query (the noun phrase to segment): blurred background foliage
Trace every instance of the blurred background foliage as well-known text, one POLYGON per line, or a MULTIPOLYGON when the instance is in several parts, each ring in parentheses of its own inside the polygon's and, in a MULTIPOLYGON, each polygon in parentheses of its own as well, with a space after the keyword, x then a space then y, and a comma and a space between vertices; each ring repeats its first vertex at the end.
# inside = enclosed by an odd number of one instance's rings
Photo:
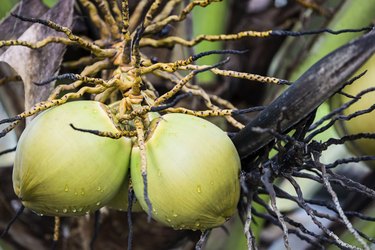
MULTIPOLYGON (((1 0, 0 9, 0 18, 2 18, 5 16, 6 16, 16 3, 21 2, 18 0, 1 0)), ((41 1, 47 6, 50 7, 54 5, 57 1, 58 0, 45 0, 41 1)))
POLYGON ((4 17, 12 8, 18 1, 19 0, 3 0, 1 1, 0 10, 0 18, 4 17))

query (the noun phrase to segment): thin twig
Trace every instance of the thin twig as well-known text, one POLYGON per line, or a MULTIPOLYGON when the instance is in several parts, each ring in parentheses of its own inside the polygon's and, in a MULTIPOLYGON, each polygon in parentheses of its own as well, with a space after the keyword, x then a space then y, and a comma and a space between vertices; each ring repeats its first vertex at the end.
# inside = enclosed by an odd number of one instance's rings
POLYGON ((211 231, 211 229, 203 231, 198 242, 196 243, 195 250, 201 250, 204 245, 206 242, 209 235, 211 231))
POLYGON ((252 216, 252 211, 251 213, 252 205, 252 200, 253 192, 249 192, 247 195, 248 200, 247 198, 246 211, 246 217, 244 227, 244 233, 246 237, 247 241, 248 250, 256 250, 258 249, 256 245, 255 237, 254 236, 251 228, 252 216))
POLYGON ((314 160, 315 165, 320 167, 322 174, 323 183, 326 189, 331 196, 334 204, 339 215, 344 222, 345 225, 349 231, 354 237, 363 247, 364 249, 369 250, 370 250, 369 246, 366 243, 360 236, 346 216, 339 202, 339 200, 330 183, 328 179, 325 165, 319 162, 319 159, 315 158, 313 154, 312 156, 313 161, 314 160))
MULTIPOLYGON (((320 244, 315 241, 302 233, 299 231, 295 229, 288 229, 288 233, 293 234, 294 234, 301 239, 305 241, 311 245, 317 247, 317 249, 324 249, 323 245, 320 244)), ((264 219, 281 228, 281 225, 277 218, 274 217, 269 214, 265 214, 257 212, 253 207, 252 212, 255 216, 256 216, 264 219)), ((324 242, 324 238, 319 238, 317 239, 324 242)), ((335 242, 331 242, 334 244, 335 244, 335 242)))
POLYGON ((272 175, 271 169, 269 167, 265 167, 267 168, 264 168, 264 174, 261 179, 262 182, 266 189, 269 194, 271 203, 273 210, 276 214, 278 219, 279 220, 282 227, 284 241, 284 245, 286 249, 291 249, 289 244, 288 231, 287 227, 283 218, 283 216, 277 207, 276 202, 276 194, 270 179, 272 175))
POLYGON ((306 212, 310 217, 313 221, 315 225, 316 225, 326 234, 333 239, 343 248, 360 250, 360 248, 354 246, 344 242, 333 232, 323 225, 316 217, 313 212, 311 208, 305 201, 301 190, 298 184, 293 178, 289 176, 285 176, 286 179, 291 183, 295 190, 297 194, 299 202, 306 212))

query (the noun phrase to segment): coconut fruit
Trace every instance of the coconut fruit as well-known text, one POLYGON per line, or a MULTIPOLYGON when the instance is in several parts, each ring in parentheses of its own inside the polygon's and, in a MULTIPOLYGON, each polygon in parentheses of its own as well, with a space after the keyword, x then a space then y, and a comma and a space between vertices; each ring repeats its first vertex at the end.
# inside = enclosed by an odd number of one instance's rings
MULTIPOLYGON (((152 205, 152 217, 156 220, 164 223, 176 229, 185 229, 202 230, 219 226, 235 213, 240 193, 239 175, 240 167, 240 160, 237 152, 232 142, 225 132, 213 124, 201 118, 183 114, 167 114, 153 120, 150 125, 146 139, 147 177, 148 196, 152 205)), ((133 146, 131 157, 131 176, 136 197, 144 210, 148 212, 148 207, 145 201, 144 192, 144 185, 141 172, 141 160, 139 146, 133 146)))
MULTIPOLYGON (((375 111, 374 111, 360 115, 348 121, 338 121, 336 128, 341 136, 345 135, 363 133, 375 133, 375 111)), ((366 89, 371 87, 375 87, 375 56, 372 56, 357 72, 355 75, 362 73, 367 69, 367 73, 350 85, 346 86, 343 91, 354 96, 366 89)), ((360 140, 351 141, 348 145, 350 150, 356 155, 375 155, 375 139, 358 139, 360 140)), ((348 115, 361 110, 367 109, 375 104, 375 90, 364 95, 355 103, 343 111, 343 115, 348 115)), ((341 95, 333 101, 333 106, 336 107, 341 104, 352 100, 345 96, 341 95)), ((375 165, 375 161, 371 161, 370 165, 375 165)))
POLYGON ((128 172, 131 147, 131 142, 129 138, 112 139, 74 130, 70 125, 80 128, 115 132, 116 128, 106 106, 98 102, 92 101, 74 101, 52 108, 38 115, 26 128, 21 136, 17 147, 16 156, 13 172, 13 185, 15 193, 21 200, 24 206, 42 215, 59 216, 67 216, 80 215, 94 211, 105 205, 117 192, 128 172))

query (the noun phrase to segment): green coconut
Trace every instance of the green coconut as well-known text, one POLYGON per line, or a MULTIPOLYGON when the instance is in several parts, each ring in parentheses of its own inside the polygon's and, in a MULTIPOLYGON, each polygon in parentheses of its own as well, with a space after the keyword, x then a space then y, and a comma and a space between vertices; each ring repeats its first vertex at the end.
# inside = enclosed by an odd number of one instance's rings
MULTIPOLYGON (((202 230, 220 226, 235 213, 240 194, 239 174, 240 168, 240 160, 237 152, 232 142, 225 132, 213 124, 201 118, 183 114, 167 114, 159 118, 154 119, 151 123, 146 141, 148 195, 152 205, 152 217, 156 220, 164 223, 176 229, 185 229, 202 230)), ((134 190, 140 204, 144 210, 149 211, 144 196, 144 186, 141 171, 140 151, 137 146, 133 146, 131 157, 131 174, 134 190)))
POLYGON ((115 132, 116 128, 106 106, 98 102, 92 101, 75 101, 47 110, 35 118, 26 128, 21 136, 17 147, 16 156, 13 172, 13 187, 16 194, 21 200, 24 206, 41 215, 58 216, 68 216, 81 215, 95 211, 105 205, 117 192, 128 172, 131 148, 131 142, 129 138, 112 139, 74 130, 70 125, 80 128, 115 132))
MULTIPOLYGON (((358 116, 348 121, 338 121, 336 128, 341 136, 352 134, 365 133, 375 133, 375 111, 374 111, 358 116)), ((350 85, 346 86, 343 91, 351 95, 355 95, 364 90, 371 87, 375 87, 375 56, 373 56, 356 72, 355 76, 367 70, 367 73, 350 85)), ((375 155, 375 139, 358 139, 360 140, 355 140, 348 143, 349 149, 352 152, 356 155, 375 155)), ((373 91, 364 95, 355 103, 343 111, 344 115, 348 115, 361 110, 367 109, 375 104, 375 92, 373 91)), ((334 98, 333 105, 334 108, 342 104, 351 100, 345 96, 341 95, 334 98)), ((375 162, 371 160, 370 165, 375 166, 375 162)))

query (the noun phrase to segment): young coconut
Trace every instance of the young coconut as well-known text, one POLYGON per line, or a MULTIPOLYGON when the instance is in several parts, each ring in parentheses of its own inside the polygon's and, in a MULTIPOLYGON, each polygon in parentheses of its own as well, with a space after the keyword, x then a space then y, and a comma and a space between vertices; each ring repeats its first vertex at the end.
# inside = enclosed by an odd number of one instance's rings
POLYGON ((128 174, 131 146, 131 140, 124 137, 116 140, 74 130, 70 124, 80 128, 115 132, 116 128, 109 115, 107 107, 99 102, 91 101, 75 101, 47 110, 34 119, 26 128, 22 134, 17 147, 16 156, 13 172, 13 185, 15 193, 21 200, 24 206, 40 214, 54 216, 63 216, 82 215, 96 210, 105 205, 117 192, 124 179, 128 174))
MULTIPOLYGON (((336 128, 341 136, 362 133, 375 133, 375 128, 374 124, 375 116, 375 111, 360 115, 348 121, 338 121, 336 128)), ((372 56, 356 73, 357 76, 367 70, 366 74, 365 74, 350 85, 346 86, 343 91, 348 94, 355 96, 360 92, 371 87, 375 87, 375 56, 372 56)), ((351 141, 348 145, 350 150, 356 155, 375 155, 375 139, 358 139, 360 140, 351 141)), ((362 96, 358 101, 343 111, 344 115, 348 115, 358 111, 370 108, 375 103, 375 91, 372 91, 362 96)), ((347 97, 341 95, 333 101, 333 106, 336 107, 351 100, 347 97)), ((375 161, 372 161, 368 164, 375 166, 375 161)))
MULTIPOLYGON (((240 167, 240 160, 237 152, 232 142, 224 131, 204 119, 184 114, 167 114, 159 118, 154 119, 151 123, 146 140, 147 178, 148 196, 152 206, 152 214, 153 218, 177 229, 185 229, 202 230, 219 226, 235 213, 240 193, 239 175, 240 167)), ((139 147, 133 146, 131 157, 131 175, 136 196, 143 209, 148 212, 148 208, 144 195, 144 185, 141 170, 141 157, 139 147)))

